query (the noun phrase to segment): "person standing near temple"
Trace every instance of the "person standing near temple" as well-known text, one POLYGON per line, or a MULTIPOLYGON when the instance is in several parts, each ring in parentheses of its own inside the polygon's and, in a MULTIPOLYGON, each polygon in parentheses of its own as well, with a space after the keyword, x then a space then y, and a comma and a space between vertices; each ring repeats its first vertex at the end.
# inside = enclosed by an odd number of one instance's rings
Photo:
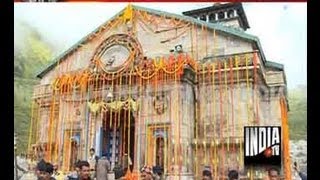
POLYGON ((90 173, 91 179, 94 179, 96 176, 97 163, 99 158, 95 153, 95 149, 93 148, 91 148, 90 151, 90 155, 88 159, 88 161, 90 165, 90 173))
POLYGON ((231 180, 238 180, 239 179, 239 175, 238 171, 234 170, 230 170, 228 173, 228 179, 231 180))
POLYGON ((96 173, 96 180, 107 180, 108 178, 108 173, 110 170, 110 163, 107 158, 106 156, 102 156, 98 161, 97 165, 96 168, 97 166, 96 173))
POLYGON ((86 161, 81 161, 78 163, 79 171, 79 176, 77 180, 94 180, 94 178, 91 178, 90 175, 90 164, 86 161))
POLYGON ((41 160, 37 165, 37 179, 40 180, 57 180, 53 177, 51 177, 51 176, 53 172, 53 165, 51 163, 47 162, 46 162, 43 160, 41 160))
POLYGON ((210 170, 211 169, 204 169, 202 172, 202 180, 213 180, 212 173, 210 170))

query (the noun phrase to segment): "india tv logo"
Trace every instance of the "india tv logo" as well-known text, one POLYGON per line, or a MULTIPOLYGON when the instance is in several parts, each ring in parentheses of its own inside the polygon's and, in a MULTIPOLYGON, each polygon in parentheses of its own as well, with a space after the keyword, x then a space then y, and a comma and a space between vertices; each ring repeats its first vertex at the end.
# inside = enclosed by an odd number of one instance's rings
POLYGON ((244 144, 245 142, 244 149, 244 165, 281 165, 281 126, 245 126, 244 129, 244 144))

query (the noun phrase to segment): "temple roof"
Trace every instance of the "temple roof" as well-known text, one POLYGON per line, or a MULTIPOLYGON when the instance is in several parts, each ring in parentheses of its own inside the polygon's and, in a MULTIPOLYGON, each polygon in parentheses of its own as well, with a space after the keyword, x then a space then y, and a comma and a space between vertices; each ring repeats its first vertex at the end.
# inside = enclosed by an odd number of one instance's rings
MULTIPOLYGON (((159 16, 164 16, 178 19, 193 23, 195 25, 207 27, 209 29, 215 30, 225 34, 234 36, 249 41, 253 42, 260 53, 262 59, 265 64, 267 62, 260 42, 258 37, 244 32, 245 31, 234 29, 236 28, 227 27, 217 23, 208 23, 201 20, 196 19, 192 17, 180 15, 172 13, 152 9, 134 5, 132 5, 132 10, 141 11, 145 11, 145 12, 159 16)), ((120 18, 126 9, 128 7, 126 7, 97 28, 86 36, 84 37, 64 52, 55 58, 54 58, 52 62, 37 74, 37 77, 41 78, 56 66, 62 61, 63 61, 68 54, 70 54, 86 43, 88 39, 94 35, 99 32, 102 27, 107 24, 111 21, 115 19, 120 18)))

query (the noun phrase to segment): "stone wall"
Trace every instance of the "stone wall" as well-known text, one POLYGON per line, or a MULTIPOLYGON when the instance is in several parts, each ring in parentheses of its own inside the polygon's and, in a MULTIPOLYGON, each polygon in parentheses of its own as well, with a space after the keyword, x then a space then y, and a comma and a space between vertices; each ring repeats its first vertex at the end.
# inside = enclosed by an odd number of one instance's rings
MULTIPOLYGON (((167 56, 170 54, 170 50, 174 50, 176 45, 182 45, 184 53, 185 51, 196 60, 203 60, 204 58, 219 55, 225 55, 252 51, 253 49, 252 43, 236 37, 218 31, 214 33, 213 30, 205 27, 198 26, 185 22, 178 26, 173 25, 170 19, 164 20, 162 17, 154 16, 153 21, 148 24, 139 16, 135 21, 135 25, 134 32, 136 32, 136 37, 142 46, 144 57, 153 58, 167 56), (159 33, 155 31, 159 29, 159 33)), ((47 73, 41 80, 41 84, 50 84, 55 77, 68 72, 72 72, 87 68, 97 48, 105 39, 114 34, 128 33, 128 26, 122 23, 121 19, 117 18, 110 23, 114 25, 107 28, 102 28, 101 32, 97 35, 90 35, 85 43, 79 46, 77 50, 71 53, 52 70, 47 73)), ((153 16, 149 14, 149 18, 153 16)))

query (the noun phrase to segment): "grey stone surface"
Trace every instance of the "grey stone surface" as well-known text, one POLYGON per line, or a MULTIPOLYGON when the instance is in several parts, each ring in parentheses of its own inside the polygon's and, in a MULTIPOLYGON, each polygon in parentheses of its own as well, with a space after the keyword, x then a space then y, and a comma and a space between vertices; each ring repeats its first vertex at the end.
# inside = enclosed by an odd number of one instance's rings
MULTIPOLYGON (((290 143, 290 154, 292 165, 293 168, 293 162, 297 162, 299 166, 301 171, 306 174, 307 174, 307 141, 305 140, 295 140, 297 141, 290 140, 289 145, 290 143)), ((292 168, 292 175, 293 180, 300 180, 300 178, 297 172, 292 168)))

